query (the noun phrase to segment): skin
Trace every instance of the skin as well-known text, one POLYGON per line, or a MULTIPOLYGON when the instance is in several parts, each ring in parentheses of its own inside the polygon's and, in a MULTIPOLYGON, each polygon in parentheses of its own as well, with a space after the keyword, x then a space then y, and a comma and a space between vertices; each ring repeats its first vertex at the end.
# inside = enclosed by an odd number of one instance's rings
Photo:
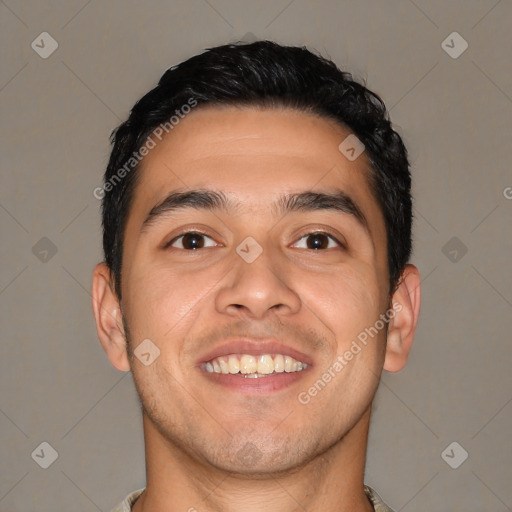
POLYGON ((92 302, 99 338, 112 365, 122 371, 132 371, 142 405, 146 454, 147 488, 134 507, 135 512, 192 510, 203 511, 369 511, 373 509, 362 489, 371 406, 383 368, 394 373, 406 364, 420 308, 420 279, 416 267, 408 265, 394 294, 390 298, 385 225, 380 209, 368 185, 369 164, 364 153, 352 163, 337 148, 350 132, 333 121, 291 110, 224 107, 206 107, 191 112, 145 157, 126 229, 123 258, 122 305, 113 291, 113 280, 104 262, 97 265, 93 273, 92 302), (255 340, 270 336, 311 356, 314 364, 300 380, 284 390, 258 396, 243 396, 209 381, 196 364, 198 357, 227 340, 243 335, 255 340), (141 225, 150 210, 173 189, 219 189, 237 203, 236 211, 184 209, 174 211, 140 235, 141 225), (329 210, 278 214, 271 206, 282 193, 342 190, 355 201, 368 221, 367 231, 349 214, 329 210), (365 329, 371 326, 394 303, 400 311, 307 405, 299 402, 297 393, 308 390, 365 329), (186 231, 205 233, 206 248, 187 251, 178 239, 171 248, 163 246, 186 231), (250 265, 237 254, 236 247, 249 235, 264 249, 261 255, 250 265), (160 356, 146 367, 132 352, 147 337, 159 348, 160 356), (327 232, 345 244, 345 248, 330 239, 327 249, 308 249, 309 232, 327 232), (251 445, 258 457, 241 459, 251 445))

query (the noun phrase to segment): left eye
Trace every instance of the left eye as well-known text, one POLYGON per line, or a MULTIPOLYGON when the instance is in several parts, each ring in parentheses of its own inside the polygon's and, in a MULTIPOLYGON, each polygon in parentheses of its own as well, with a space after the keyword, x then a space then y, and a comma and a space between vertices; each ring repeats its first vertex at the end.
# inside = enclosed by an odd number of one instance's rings
POLYGON ((304 236, 299 239, 292 247, 308 249, 316 250, 321 249, 329 249, 337 246, 340 247, 341 243, 337 241, 334 237, 326 233, 319 232, 317 233, 311 233, 304 236))
POLYGON ((170 247, 174 247, 179 249, 190 250, 195 250, 200 249, 206 247, 213 247, 217 245, 213 239, 203 234, 199 233, 192 232, 188 232, 173 239, 168 245, 170 247), (211 243, 207 244, 206 242, 208 239, 211 243))

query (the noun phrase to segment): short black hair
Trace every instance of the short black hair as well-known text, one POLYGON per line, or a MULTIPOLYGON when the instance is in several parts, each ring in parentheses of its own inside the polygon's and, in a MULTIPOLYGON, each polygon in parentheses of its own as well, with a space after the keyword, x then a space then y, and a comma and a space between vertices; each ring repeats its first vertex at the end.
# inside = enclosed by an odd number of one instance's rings
POLYGON ((286 107, 332 119, 349 129, 364 145, 371 167, 369 182, 373 193, 381 209, 386 224, 390 295, 394 291, 411 254, 412 198, 410 193, 411 179, 406 149, 401 138, 392 127, 386 107, 379 96, 354 79, 350 73, 341 70, 331 61, 313 53, 304 47, 283 46, 271 41, 259 41, 249 44, 238 43, 209 48, 204 52, 168 69, 163 75, 156 86, 135 104, 127 120, 117 127, 111 134, 112 151, 104 177, 102 205, 103 245, 105 261, 113 277, 115 293, 121 301, 121 279, 124 233, 139 174, 140 150, 153 131, 163 124, 169 126, 172 117, 181 112, 185 105, 238 106, 257 106, 265 108, 286 107))

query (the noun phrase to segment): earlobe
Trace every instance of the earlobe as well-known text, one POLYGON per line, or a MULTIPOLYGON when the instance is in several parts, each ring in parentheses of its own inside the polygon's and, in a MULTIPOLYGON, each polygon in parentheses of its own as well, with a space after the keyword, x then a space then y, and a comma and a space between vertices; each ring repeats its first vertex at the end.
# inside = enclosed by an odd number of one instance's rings
POLYGON ((397 372, 403 369, 407 361, 409 353, 411 349, 419 315, 421 300, 420 276, 417 268, 413 265, 406 265, 403 271, 397 288, 392 297, 391 301, 394 306, 395 316, 390 322, 388 329, 384 369, 391 372, 397 372))
POLYGON ((118 299, 113 289, 110 270, 105 263, 100 263, 96 265, 93 273, 92 290, 92 305, 98 337, 102 346, 106 353, 109 360, 114 367, 121 371, 130 371, 130 366, 127 351, 126 339, 122 321, 122 314, 118 299))

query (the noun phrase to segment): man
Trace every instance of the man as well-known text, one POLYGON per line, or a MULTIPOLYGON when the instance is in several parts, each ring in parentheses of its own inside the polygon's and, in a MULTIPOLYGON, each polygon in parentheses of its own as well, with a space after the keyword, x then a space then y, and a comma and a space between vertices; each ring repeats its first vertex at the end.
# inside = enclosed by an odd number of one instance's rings
POLYGON ((390 510, 363 481, 371 408, 382 370, 397 372, 406 364, 420 308, 420 279, 417 269, 408 263, 411 249, 411 204, 409 167, 405 147, 391 126, 381 100, 332 63, 303 49, 262 41, 247 45, 228 45, 212 49, 168 70, 155 88, 136 103, 128 119, 113 134, 113 149, 102 187, 94 192, 102 200, 105 262, 97 265, 93 275, 92 301, 99 338, 114 368, 132 372, 142 407, 146 455, 147 487, 131 494, 114 510, 139 512, 212 511, 385 511, 390 510))

